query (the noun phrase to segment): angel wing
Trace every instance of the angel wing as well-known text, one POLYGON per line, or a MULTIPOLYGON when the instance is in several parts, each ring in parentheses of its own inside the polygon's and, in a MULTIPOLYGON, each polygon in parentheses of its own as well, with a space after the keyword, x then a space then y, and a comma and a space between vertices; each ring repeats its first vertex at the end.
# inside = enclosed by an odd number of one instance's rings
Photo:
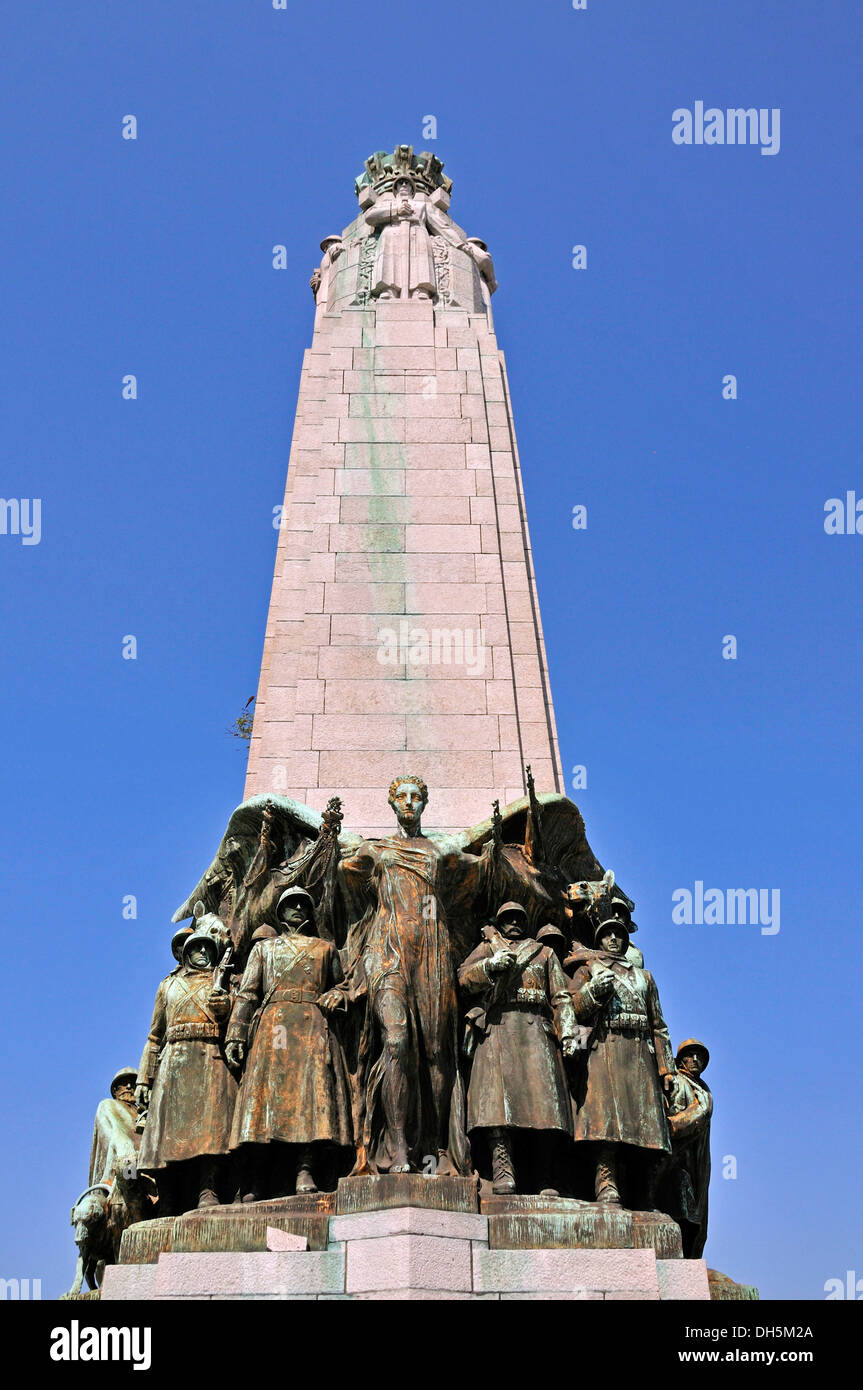
MULTIPOLYGON (((574 879, 600 877, 603 871, 587 841, 583 819, 576 805, 563 795, 547 793, 534 798, 533 808, 529 795, 510 803, 500 811, 500 827, 503 844, 498 868, 489 901, 485 904, 475 904, 475 910, 492 912, 505 900, 518 901, 527 909, 531 931, 551 922, 560 925, 570 936, 565 894, 566 887, 574 879), (542 848, 541 859, 535 849, 540 844, 542 848), (536 823, 537 814, 541 819, 541 828, 536 823)), ((478 854, 495 832, 494 817, 489 818, 451 837, 451 842, 464 852, 478 854)), ((453 933, 475 944, 476 925, 472 922, 452 923, 453 933)))
POLYGON ((263 795, 254 796, 237 807, 232 814, 213 860, 192 891, 174 913, 172 921, 177 923, 193 916, 196 902, 201 901, 207 911, 222 917, 226 900, 243 884, 261 847, 261 834, 267 811, 276 862, 292 858, 304 842, 317 839, 321 824, 321 815, 305 804, 284 797, 263 795))
MULTIPOLYGON (((536 797, 542 819, 542 835, 544 862, 536 868, 546 869, 555 880, 568 883, 577 880, 601 878, 603 871, 587 840, 583 818, 577 806, 565 796, 555 793, 544 793, 536 797)), ((531 810, 529 796, 508 804, 501 812, 505 847, 524 847, 528 837, 528 820, 531 810)), ((464 831, 459 838, 464 840, 462 848, 475 854, 494 831, 491 817, 464 831)))

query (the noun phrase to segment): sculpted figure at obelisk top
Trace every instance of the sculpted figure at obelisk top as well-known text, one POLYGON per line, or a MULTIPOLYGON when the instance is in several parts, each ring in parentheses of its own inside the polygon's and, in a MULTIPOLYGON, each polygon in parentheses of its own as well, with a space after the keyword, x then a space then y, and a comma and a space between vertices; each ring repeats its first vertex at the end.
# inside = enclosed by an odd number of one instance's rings
POLYGON ((289 797, 320 811, 334 794, 344 798, 346 828, 385 834, 391 819, 384 795, 395 761, 412 766, 436 789, 431 811, 436 829, 454 830, 483 818, 495 797, 507 802, 525 794, 523 764, 530 762, 541 791, 562 792, 563 786, 505 363, 493 330, 490 303, 497 279, 485 242, 466 233, 449 215, 451 184, 436 156, 399 146, 370 156, 355 184, 358 215, 340 234, 329 232, 311 282, 316 304, 312 345, 305 354, 283 506, 275 509, 278 543, 245 792, 289 797))
POLYGON ((330 235, 320 244, 324 257, 312 280, 317 305, 333 312, 358 305, 407 300, 430 301, 441 307, 477 308, 488 304, 488 297, 497 287, 492 259, 483 240, 468 236, 448 215, 452 182, 443 175, 441 162, 431 153, 415 156, 410 146, 398 146, 391 156, 380 151, 367 160, 365 170, 354 184, 361 215, 340 237, 330 235), (345 251, 348 255, 339 267, 335 264, 345 251))

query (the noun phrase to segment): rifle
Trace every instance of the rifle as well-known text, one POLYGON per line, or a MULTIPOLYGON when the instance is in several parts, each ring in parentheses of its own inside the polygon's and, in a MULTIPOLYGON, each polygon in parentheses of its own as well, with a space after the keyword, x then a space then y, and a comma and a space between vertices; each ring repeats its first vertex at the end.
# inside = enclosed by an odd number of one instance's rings
POLYGON ((234 946, 232 942, 227 948, 220 962, 214 972, 214 989, 229 993, 229 977, 236 970, 234 946))
POLYGON ((542 814, 535 790, 535 785, 530 763, 525 768, 527 789, 529 802, 523 851, 526 859, 532 866, 546 862, 542 831, 542 814))
MULTIPOLYGON (((484 1035, 488 1030, 488 1017, 503 1001, 508 991, 527 966, 543 948, 541 943, 534 942, 535 949, 527 954, 523 959, 515 961, 513 965, 496 976, 488 991, 486 1002, 469 1010, 465 1017, 466 1030, 463 1045, 463 1051, 466 1057, 472 1057, 476 1047, 478 1034, 484 1035)), ((504 940, 507 947, 512 945, 498 935, 498 940, 504 940)))

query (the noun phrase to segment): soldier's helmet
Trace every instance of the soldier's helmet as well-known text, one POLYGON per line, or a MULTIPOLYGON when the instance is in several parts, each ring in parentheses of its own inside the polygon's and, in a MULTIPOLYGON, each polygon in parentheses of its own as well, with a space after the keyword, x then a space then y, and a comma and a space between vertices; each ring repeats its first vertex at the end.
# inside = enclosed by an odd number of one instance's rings
POLYGON ((171 941, 171 948, 172 954, 179 964, 181 961, 183 948, 185 941, 194 929, 188 925, 184 925, 177 930, 173 935, 171 941))
POLYGON ((696 1049, 698 1049, 704 1054, 705 1060, 705 1066, 709 1063, 710 1057, 709 1048, 701 1041, 694 1038, 689 1038, 680 1043, 676 1052, 676 1061, 679 1061, 683 1053, 696 1049))
POLYGON ((265 940, 277 938, 278 934, 274 927, 267 923, 263 923, 254 930, 251 939, 252 944, 265 940))
POLYGON ((137 1080, 137 1069, 130 1067, 122 1067, 114 1076, 110 1084, 110 1094, 113 1098, 116 1094, 116 1090, 122 1080, 127 1080, 134 1086, 137 1080))
POLYGON ((512 913, 519 913, 527 924, 528 916, 526 909, 518 902, 510 901, 503 904, 497 911, 495 920, 499 920, 502 916, 512 913))
MULTIPOLYGON (((194 907, 195 924, 192 932, 195 937, 200 938, 203 934, 212 940, 216 949, 216 964, 222 958, 231 942, 230 934, 226 926, 216 914, 206 911, 203 902, 197 901, 194 907)), ((182 950, 184 958, 191 936, 183 943, 182 950)))
POLYGON ((314 900, 308 892, 300 887, 295 885, 286 889, 279 897, 276 909, 276 916, 280 921, 283 907, 289 901, 301 902, 306 906, 309 918, 308 928, 313 934, 316 930, 315 907, 314 900))
POLYGON ((542 927, 536 934, 536 940, 551 948, 562 961, 568 945, 566 935, 556 925, 549 923, 542 927))

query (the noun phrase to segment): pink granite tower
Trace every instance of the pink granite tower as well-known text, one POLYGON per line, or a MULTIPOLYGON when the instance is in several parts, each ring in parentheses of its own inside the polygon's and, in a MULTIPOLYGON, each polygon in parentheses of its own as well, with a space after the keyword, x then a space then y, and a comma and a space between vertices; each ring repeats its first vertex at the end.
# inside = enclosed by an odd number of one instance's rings
POLYGON ((435 156, 404 147, 373 155, 356 185, 360 215, 338 236, 327 237, 312 282, 316 305, 313 339, 303 364, 244 796, 273 792, 321 809, 333 794, 344 800, 345 827, 388 834, 393 826, 385 791, 394 774, 406 771, 422 776, 430 786, 429 824, 444 831, 484 820, 495 797, 506 803, 525 794, 523 764, 531 763, 539 791, 564 791, 506 371, 492 324, 493 263, 483 242, 467 236, 448 216, 451 184, 435 156))

